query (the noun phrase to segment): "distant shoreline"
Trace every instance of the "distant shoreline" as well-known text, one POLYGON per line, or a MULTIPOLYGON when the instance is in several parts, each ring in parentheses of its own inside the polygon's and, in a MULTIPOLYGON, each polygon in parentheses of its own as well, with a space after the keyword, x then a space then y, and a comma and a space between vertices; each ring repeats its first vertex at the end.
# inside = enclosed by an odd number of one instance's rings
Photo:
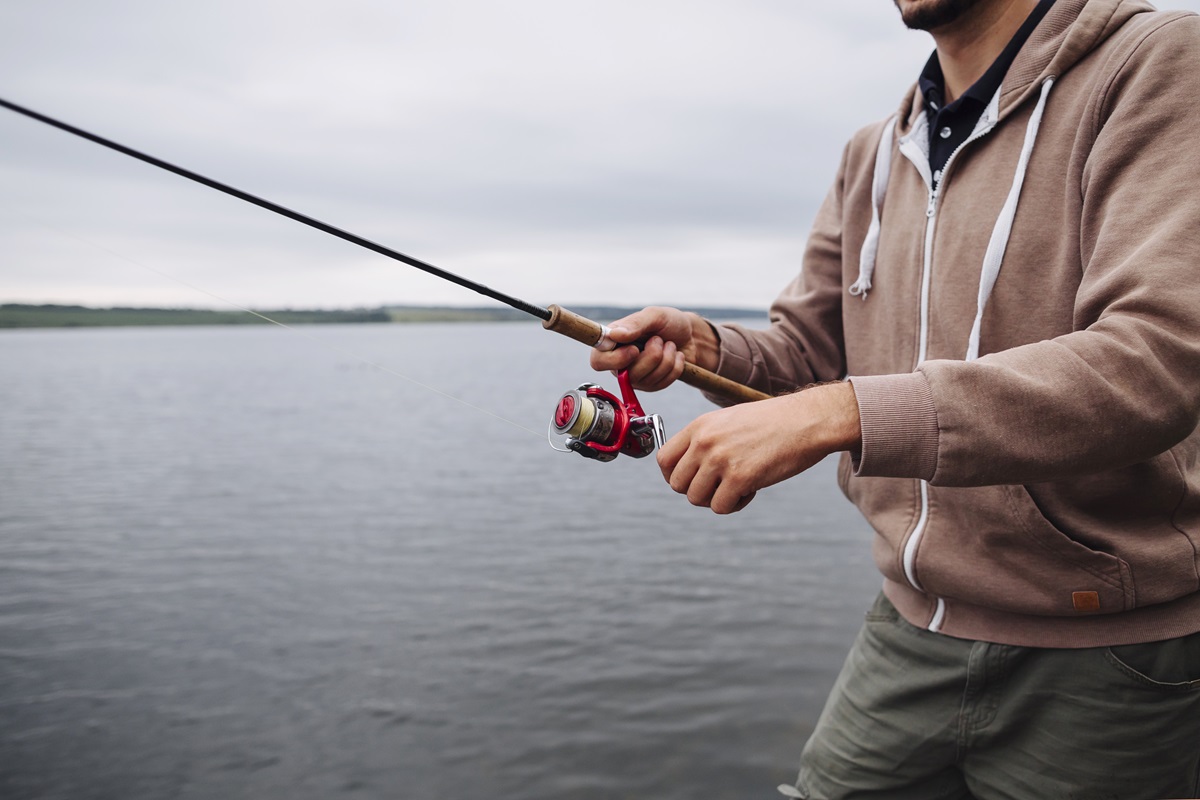
MULTIPOLYGON (((97 308, 79 305, 33 304, 0 304, 0 329, 184 325, 229 325, 270 324, 265 320, 248 312, 187 308, 150 308, 128 307, 97 308)), ((492 322, 528 320, 528 315, 506 307, 406 306, 382 306, 375 308, 332 310, 300 309, 255 309, 259 313, 284 324, 368 324, 454 322, 492 322)), ((711 319, 765 318, 767 311, 760 309, 722 307, 693 307, 689 309, 711 319)), ((570 306, 571 310, 586 317, 603 322, 619 318, 635 311, 636 307, 592 306, 570 306)))

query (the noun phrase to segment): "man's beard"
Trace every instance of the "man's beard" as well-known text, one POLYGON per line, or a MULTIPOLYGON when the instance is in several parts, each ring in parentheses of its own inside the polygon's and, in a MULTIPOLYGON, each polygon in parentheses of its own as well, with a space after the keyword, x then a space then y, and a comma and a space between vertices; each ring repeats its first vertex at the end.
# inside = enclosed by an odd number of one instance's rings
POLYGON ((927 0, 915 6, 905 7, 901 6, 900 0, 894 0, 901 13, 902 19, 907 27, 914 30, 931 31, 954 22, 966 12, 981 1, 979 0, 927 0))

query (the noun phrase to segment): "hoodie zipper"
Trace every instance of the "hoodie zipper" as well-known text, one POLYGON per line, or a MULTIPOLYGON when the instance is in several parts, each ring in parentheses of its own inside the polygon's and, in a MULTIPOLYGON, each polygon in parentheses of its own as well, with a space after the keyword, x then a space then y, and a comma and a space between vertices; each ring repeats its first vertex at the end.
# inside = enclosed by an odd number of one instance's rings
MULTIPOLYGON (((923 115, 919 126, 900 140, 900 150, 917 169, 925 182, 929 194, 927 207, 919 307, 920 320, 917 366, 927 358, 929 327, 929 312, 932 272, 932 251, 940 198, 953 161, 965 147, 981 139, 993 130, 997 123, 999 91, 997 92, 972 134, 951 153, 941 171, 941 176, 935 187, 927 155, 914 140, 922 127, 928 132, 927 118, 923 115)), ((916 524, 903 545, 902 558, 905 577, 913 588, 924 593, 915 573, 916 554, 927 524, 929 515, 929 498, 928 481, 920 480, 920 513, 916 524)), ((945 616, 945 600, 935 596, 936 608, 927 629, 932 632, 939 632, 945 616)))

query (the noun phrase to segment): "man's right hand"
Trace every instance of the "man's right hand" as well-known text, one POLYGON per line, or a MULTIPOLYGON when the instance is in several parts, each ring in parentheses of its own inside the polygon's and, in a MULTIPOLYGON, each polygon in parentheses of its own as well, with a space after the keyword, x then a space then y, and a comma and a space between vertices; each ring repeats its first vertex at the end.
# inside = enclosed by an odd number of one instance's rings
POLYGON ((716 369, 719 359, 719 340, 708 322, 696 314, 666 307, 649 307, 611 323, 609 338, 619 345, 615 350, 605 352, 592 350, 591 367, 599 371, 628 369, 635 388, 646 391, 658 391, 673 383, 682 373, 685 361, 712 371, 716 369))

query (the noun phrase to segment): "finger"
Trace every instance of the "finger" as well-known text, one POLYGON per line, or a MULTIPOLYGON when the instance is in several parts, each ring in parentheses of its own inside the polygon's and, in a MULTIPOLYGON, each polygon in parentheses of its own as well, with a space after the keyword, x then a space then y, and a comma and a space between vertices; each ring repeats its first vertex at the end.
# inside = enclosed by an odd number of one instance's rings
POLYGON ((628 367, 630 376, 636 388, 643 388, 644 379, 660 368, 664 355, 664 342, 659 336, 652 336, 644 345, 640 356, 628 367))
POLYGON ((691 495, 697 474, 701 471, 702 464, 701 460, 686 453, 676 464, 667 480, 672 490, 679 494, 687 495, 691 501, 691 495))
POLYGON ((677 474, 681 468, 686 469, 693 459, 699 467, 692 476, 686 494, 689 501, 692 505, 700 507, 711 507, 717 493, 721 485, 720 473, 709 465, 702 464, 699 458, 691 459, 685 458, 676 469, 677 474))
POLYGON ((751 492, 742 496, 734 508, 733 512, 739 511, 745 508, 756 496, 756 491, 751 491, 751 492))
POLYGON ((685 429, 669 439, 658 451, 656 459, 665 480, 670 483, 672 474, 680 460, 686 453, 689 447, 690 433, 689 428, 685 429))
POLYGON ((674 374, 677 362, 678 350, 674 342, 666 341, 662 349, 662 356, 652 372, 641 380, 641 388, 650 391, 657 391, 667 387, 674 379, 674 374))
POLYGON ((746 492, 743 487, 731 481, 725 481, 715 488, 711 500, 710 508, 715 513, 723 515, 733 513, 744 507, 753 499, 754 491, 746 492))
POLYGON ((597 350, 592 350, 590 357, 590 364, 593 369, 599 371, 614 371, 627 368, 638 358, 641 352, 636 346, 624 346, 611 351, 604 352, 597 350))

